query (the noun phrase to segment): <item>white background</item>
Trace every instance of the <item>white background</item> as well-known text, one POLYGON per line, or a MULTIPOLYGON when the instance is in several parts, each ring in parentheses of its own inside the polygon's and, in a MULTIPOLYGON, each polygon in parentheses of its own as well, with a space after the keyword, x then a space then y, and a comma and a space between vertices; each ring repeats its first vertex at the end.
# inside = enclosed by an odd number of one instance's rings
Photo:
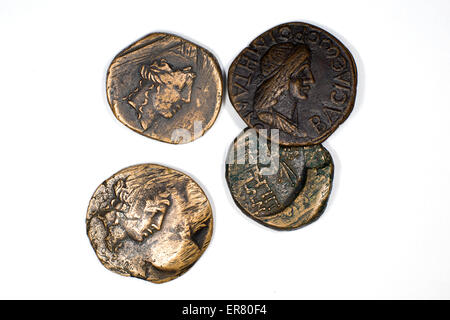
POLYGON ((1 0, 0 7, 1 176, 0 181, 0 298, 19 298, 255 299, 376 298, 450 298, 450 153, 449 149, 450 119, 450 3, 446 1, 280 1, 109 1, 39 2, 1 0), (233 203, 224 179, 224 164, 227 147, 245 126, 226 97, 217 121, 204 137, 190 144, 175 146, 152 140, 131 131, 115 119, 106 101, 105 88, 106 71, 113 57, 126 46, 150 32, 166 31, 178 34, 211 50, 226 71, 234 58, 252 39, 273 26, 289 21, 305 21, 325 28, 346 44, 354 55, 358 67, 359 83, 355 109, 347 121, 323 144, 330 150, 336 165, 334 186, 327 210, 321 219, 306 228, 291 232, 277 232, 259 225, 242 214, 233 203), (205 189, 214 208, 215 230, 210 247, 190 271, 176 280, 160 285, 118 275, 105 269, 96 258, 85 233, 85 215, 90 196, 102 181, 126 166, 147 162, 167 165, 189 174, 205 189))

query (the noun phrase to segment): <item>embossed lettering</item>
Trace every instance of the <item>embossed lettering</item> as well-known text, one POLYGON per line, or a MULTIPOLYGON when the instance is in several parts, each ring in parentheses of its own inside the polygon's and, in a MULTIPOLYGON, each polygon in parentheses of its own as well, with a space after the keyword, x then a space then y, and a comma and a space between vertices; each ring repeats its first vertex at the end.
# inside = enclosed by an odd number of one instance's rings
POLYGON ((257 62, 244 55, 243 55, 239 61, 237 65, 237 67, 243 68, 244 69, 250 72, 254 72, 257 68, 257 62))
POLYGON ((246 88, 244 89, 248 91, 247 87, 248 88, 250 84, 250 77, 246 77, 237 73, 233 76, 235 76, 235 80, 234 78, 235 83, 238 83, 238 79, 243 80, 243 83, 241 80, 241 84, 246 88))
POLYGON ((332 59, 337 58, 339 56, 340 52, 340 51, 337 47, 333 46, 331 46, 331 47, 327 49, 327 58, 332 59))
POLYGON ((346 92, 348 92, 350 89, 346 87, 341 86, 337 84, 334 84, 335 89, 331 92, 330 96, 331 102, 337 105, 341 105, 345 103, 347 100, 348 96, 346 92))
POLYGON ((341 118, 343 111, 338 109, 325 106, 323 109, 330 123, 332 124, 341 118))
POLYGON ((233 82, 233 90, 234 90, 233 94, 237 100, 238 96, 245 94, 248 94, 248 92, 247 88, 243 86, 237 82, 233 82))
POLYGON ((338 90, 333 90, 330 97, 332 102, 337 105, 341 105, 345 103, 347 99, 347 95, 344 93, 336 91, 338 90), (342 98, 339 98, 340 97, 342 98))
POLYGON ((263 38, 258 38, 250 44, 249 48, 255 50, 266 50, 268 47, 265 42, 263 38))
POLYGON ((347 64, 346 60, 341 56, 339 56, 335 58, 332 63, 332 69, 337 72, 340 72, 344 70, 347 64))
POLYGON ((342 73, 333 78, 334 81, 342 83, 343 86, 349 89, 351 85, 351 83, 347 80, 343 78, 345 75, 349 75, 349 71, 342 73))
POLYGON ((279 31, 280 37, 279 37, 282 41, 286 41, 289 40, 292 34, 291 33, 291 29, 287 26, 282 26, 279 31))
POLYGON ((322 121, 320 116, 316 115, 312 117, 309 120, 312 125, 316 130, 319 134, 320 134, 327 130, 327 128, 326 124, 322 121))
POLYGON ((236 106, 239 111, 243 110, 243 109, 248 107, 248 101, 236 101, 234 105, 236 106))
POLYGON ((310 43, 315 44, 319 41, 319 36, 320 36, 319 32, 315 31, 311 31, 308 36, 308 39, 310 43))
POLYGON ((322 48, 326 48, 327 49, 331 47, 331 40, 327 38, 323 38, 320 44, 321 49, 322 48))

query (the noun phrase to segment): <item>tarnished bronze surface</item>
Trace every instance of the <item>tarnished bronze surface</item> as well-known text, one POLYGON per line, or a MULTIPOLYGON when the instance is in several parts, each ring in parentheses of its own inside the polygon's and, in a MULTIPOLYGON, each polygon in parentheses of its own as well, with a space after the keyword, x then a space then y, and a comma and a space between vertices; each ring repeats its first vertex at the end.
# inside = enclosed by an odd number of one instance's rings
POLYGON ((107 97, 112 110, 117 119, 133 130, 148 137, 168 143, 184 143, 189 142, 203 135, 213 124, 219 112, 221 104, 223 91, 223 84, 220 66, 214 56, 207 50, 191 42, 171 34, 161 33, 153 33, 134 43, 119 53, 112 62, 108 70, 107 79, 107 97))
POLYGON ((123 169, 102 183, 96 190, 89 203, 86 222, 88 236, 99 260, 108 269, 122 275, 135 277, 158 283, 169 281, 183 274, 198 260, 209 244, 213 228, 212 209, 205 194, 196 182, 183 173, 159 165, 143 164, 123 169))
POLYGON ((346 47, 332 35, 322 29, 305 23, 295 22, 277 26, 267 31, 255 39, 239 54, 230 67, 228 74, 228 90, 231 102, 244 121, 252 128, 280 129, 280 144, 291 146, 304 146, 320 143, 333 133, 342 122, 348 117, 354 106, 357 82, 357 71, 353 57, 346 47))
POLYGON ((331 191, 334 167, 330 153, 321 145, 298 147, 287 147, 279 146, 279 150, 275 154, 273 143, 261 138, 254 129, 248 129, 236 138, 228 154, 226 168, 226 179, 233 198, 238 207, 247 215, 263 225, 280 230, 292 230, 306 225, 318 219, 325 209, 331 191), (266 150, 270 150, 272 154, 265 160, 260 156, 268 154, 266 150), (267 141, 267 149, 262 146, 264 141, 267 141))

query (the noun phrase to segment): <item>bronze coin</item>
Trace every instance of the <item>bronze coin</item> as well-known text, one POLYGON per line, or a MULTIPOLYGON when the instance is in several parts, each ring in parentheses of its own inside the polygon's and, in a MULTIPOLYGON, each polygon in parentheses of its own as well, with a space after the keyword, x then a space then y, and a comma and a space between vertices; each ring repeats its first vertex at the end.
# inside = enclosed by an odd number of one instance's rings
POLYGON ((342 43, 329 33, 315 26, 298 21, 277 26, 267 31, 255 39, 235 59, 229 69, 228 76, 228 92, 233 106, 248 126, 254 128, 280 129, 279 141, 281 145, 296 146, 303 146, 321 143, 336 130, 339 125, 348 117, 354 106, 357 82, 357 72, 354 60, 350 52, 342 43))
POLYGON ((325 210, 332 186, 334 167, 331 155, 322 145, 318 144, 313 146, 297 147, 280 146, 272 141, 266 139, 267 134, 261 135, 256 129, 248 129, 236 138, 228 153, 226 168, 226 180, 234 201, 241 210, 252 219, 266 226, 280 230, 293 230, 309 224, 318 219, 325 210))
POLYGON ((189 41, 175 35, 163 33, 152 33, 134 43, 119 53, 112 62, 107 72, 107 95, 110 106, 117 119, 131 129, 145 136, 164 142, 177 144, 190 142, 201 136, 213 125, 220 109, 223 91, 223 81, 220 67, 215 57, 207 50, 189 41))
POLYGON ((135 277, 157 283, 165 282, 178 277, 187 271, 200 257, 206 249, 210 241, 213 228, 212 210, 206 195, 196 182, 186 175, 170 168, 152 164, 142 164, 123 169, 102 183, 96 190, 89 203, 86 221, 88 236, 98 258, 106 268, 121 275, 135 277))

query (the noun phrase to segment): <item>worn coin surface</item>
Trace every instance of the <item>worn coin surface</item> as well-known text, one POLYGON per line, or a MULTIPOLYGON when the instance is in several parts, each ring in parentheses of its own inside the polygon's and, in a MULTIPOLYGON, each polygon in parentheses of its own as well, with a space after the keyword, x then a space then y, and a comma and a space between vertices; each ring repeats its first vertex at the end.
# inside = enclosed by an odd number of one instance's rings
POLYGON ((135 277, 158 283, 169 281, 183 274, 198 260, 209 244, 213 228, 212 210, 208 199, 198 184, 185 174, 163 166, 151 164, 142 164, 123 169, 102 183, 96 190, 89 203, 86 221, 88 236, 97 256, 103 265, 108 269, 122 275, 135 277))
POLYGON ((203 135, 213 124, 219 112, 221 104, 223 91, 223 81, 220 67, 215 57, 207 50, 189 41, 175 35, 163 33, 152 33, 134 43, 119 53, 112 62, 107 72, 107 95, 110 106, 117 119, 131 129, 145 136, 168 143, 187 143, 203 135))
POLYGON ((354 60, 350 52, 342 43, 329 33, 315 26, 298 21, 277 26, 265 32, 250 43, 235 59, 229 69, 228 76, 228 90, 231 102, 246 124, 253 128, 280 129, 280 144, 291 146, 303 146, 316 144, 322 142, 335 131, 340 124, 348 117, 354 106, 357 83, 357 72, 354 60))
POLYGON ((280 146, 268 140, 256 130, 248 129, 235 139, 228 153, 226 167, 226 179, 233 198, 238 207, 247 215, 263 225, 280 230, 292 230, 306 225, 318 219, 325 210, 332 186, 334 167, 331 155, 322 145, 299 147, 292 147, 280 146))

